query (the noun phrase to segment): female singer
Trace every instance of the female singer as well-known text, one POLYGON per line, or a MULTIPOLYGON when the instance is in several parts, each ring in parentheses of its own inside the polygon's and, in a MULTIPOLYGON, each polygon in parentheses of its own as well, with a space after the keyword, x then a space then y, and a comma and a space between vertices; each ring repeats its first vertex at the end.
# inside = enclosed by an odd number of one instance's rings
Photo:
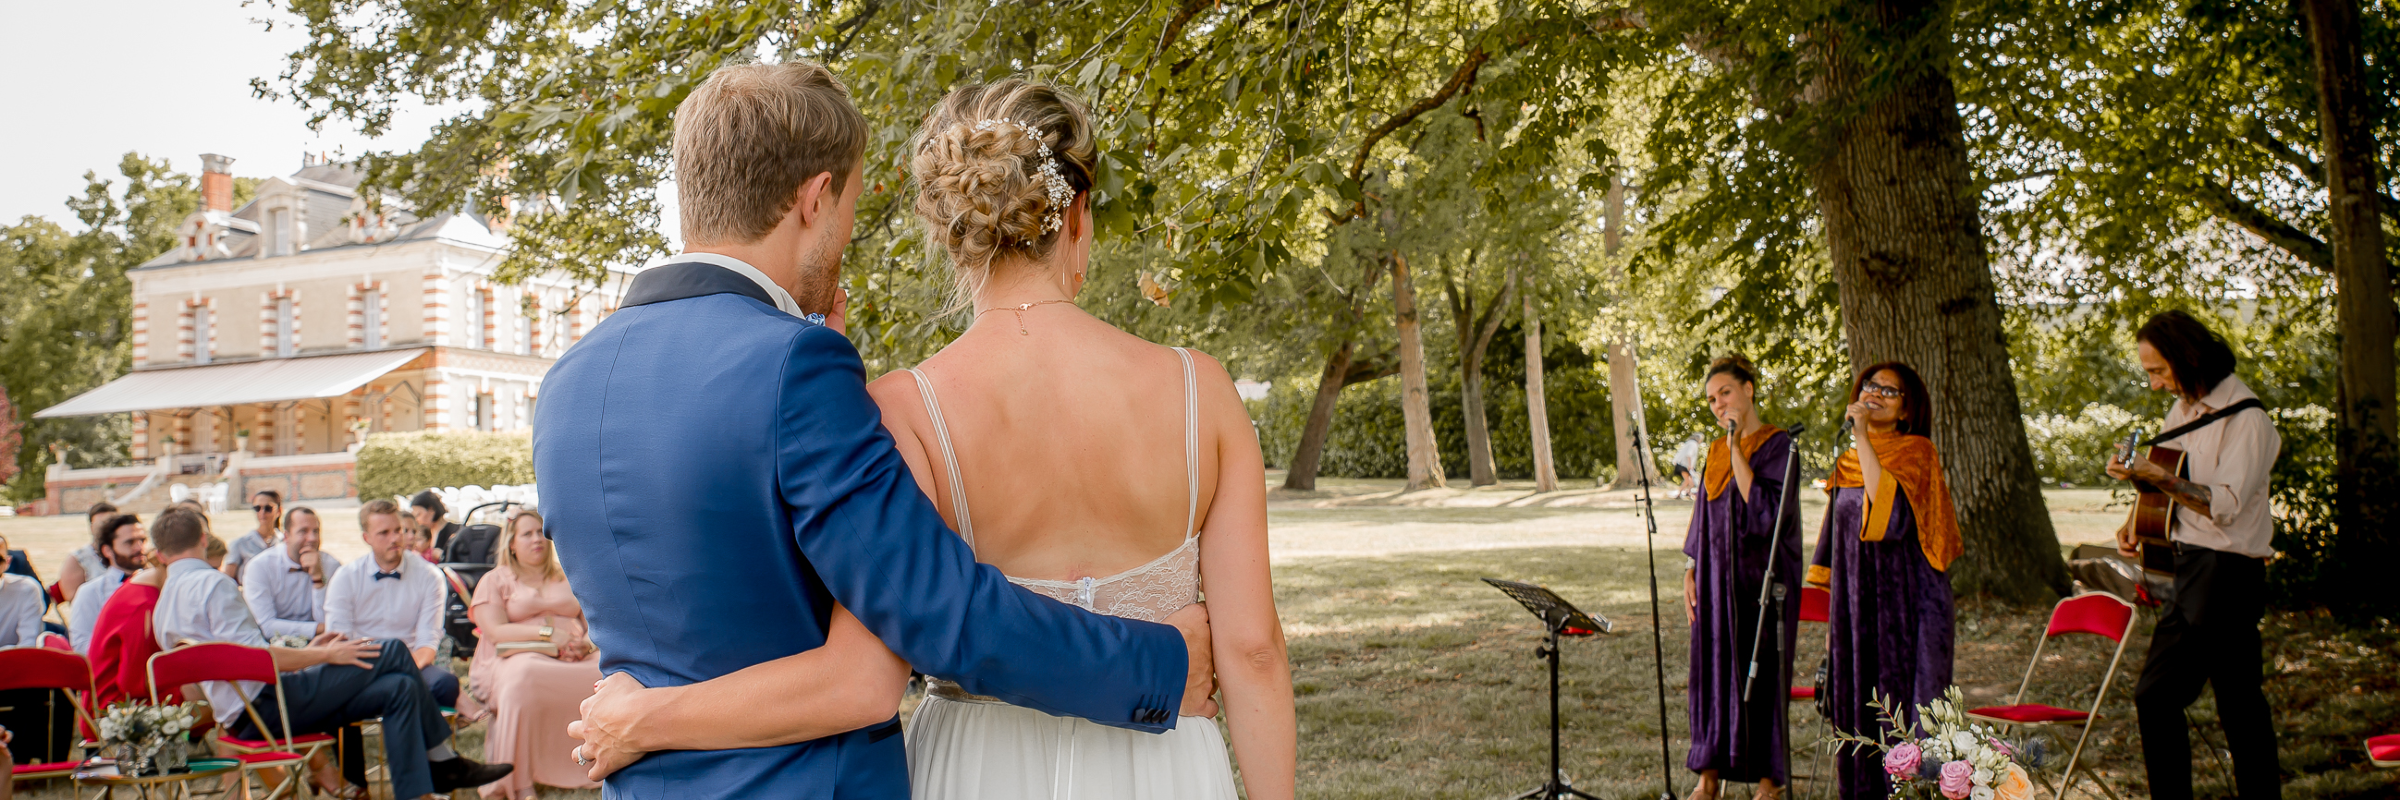
POLYGON ((1755 407, 1755 373, 1748 359, 1736 354, 1713 361, 1704 379, 1704 391, 1714 419, 1729 432, 1711 443, 1699 490, 1704 498, 1695 506, 1684 551, 1693 561, 1683 578, 1687 613, 1692 628, 1688 688, 1692 745, 1686 765, 1701 776, 1691 800, 1717 800, 1722 781, 1757 782, 1756 800, 1778 799, 1787 780, 1785 716, 1798 609, 1800 550, 1796 528, 1798 494, 1785 492, 1784 481, 1793 446, 1790 434, 1762 422, 1755 407), (1786 601, 1776 610, 1784 620, 1780 632, 1768 625, 1766 640, 1757 639, 1761 614, 1757 603, 1772 549, 1776 582, 1784 585, 1786 601), (1743 694, 1754 642, 1759 646, 1759 680, 1743 694), (1779 501, 1786 510, 1783 537, 1774 535, 1779 501))
MULTIPOLYGON (((1905 364, 1889 362, 1867 367, 1857 378, 1844 416, 1853 427, 1854 448, 1840 455, 1829 483, 1830 503, 1807 581, 1831 593, 1826 703, 1834 729, 1867 736, 1877 729, 1876 712, 1867 706, 1877 693, 1887 698, 1906 725, 1915 725, 1915 706, 1941 696, 1952 682, 1954 628, 1952 595, 1944 571, 1963 550, 1944 473, 1930 438, 1930 401, 1921 378, 1905 364)), ((1890 791, 1879 755, 1845 751, 1836 756, 1840 790, 1844 800, 1884 800, 1890 791)))

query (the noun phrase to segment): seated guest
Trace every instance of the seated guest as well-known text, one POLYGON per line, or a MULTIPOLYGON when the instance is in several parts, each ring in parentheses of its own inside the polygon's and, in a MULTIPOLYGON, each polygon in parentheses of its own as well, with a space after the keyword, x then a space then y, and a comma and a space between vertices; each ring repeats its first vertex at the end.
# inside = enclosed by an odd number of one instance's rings
POLYGON ((321 521, 312 508, 292 507, 281 521, 282 541, 252 557, 243 570, 242 585, 244 597, 255 619, 270 637, 293 636, 306 640, 326 631, 325 605, 329 580, 341 566, 337 560, 321 551, 321 521))
POLYGON ((230 554, 222 570, 238 583, 242 582, 244 569, 250 559, 273 546, 280 531, 279 522, 283 510, 279 492, 272 490, 262 490, 251 495, 251 508, 257 521, 253 530, 234 540, 231 544, 230 554))
POLYGON ((510 536, 495 568, 478 583, 470 612, 481 633, 471 674, 471 694, 496 712, 485 739, 486 757, 504 757, 520 769, 504 780, 482 787, 484 797, 534 798, 536 783, 567 788, 589 788, 597 786, 571 756, 578 743, 566 734, 568 724, 581 718, 580 705, 601 677, 580 608, 556 559, 540 513, 527 508, 510 520, 510 536), (518 645, 505 654, 499 651, 503 643, 518 645), (539 650, 546 644, 555 654, 539 650))
MULTIPOLYGON (((13 739, 13 734, 4 727, 0 727, 0 773, 13 773, 13 761, 5 745, 13 739)), ((13 796, 13 781, 0 781, 0 800, 10 800, 13 796)))
POLYGON ((442 706, 454 706, 460 693, 457 678, 434 659, 443 635, 441 618, 446 582, 439 570, 405 548, 398 507, 390 500, 379 499, 366 502, 358 511, 362 537, 372 552, 342 567, 329 583, 325 603, 326 631, 357 639, 396 640, 412 654, 429 689, 442 706))
MULTIPOLYGON (((45 610, 46 591, 36 579, 13 573, 0 573, 0 647, 36 645, 43 630, 42 617, 45 610)), ((0 553, 7 550, 6 534, 0 534, 0 553)))
POLYGON ((453 538, 461 527, 458 523, 447 521, 447 508, 434 492, 429 489, 421 492, 411 498, 409 504, 412 516, 433 533, 433 547, 444 556, 439 559, 432 559, 436 563, 450 560, 449 555, 453 538))
MULTIPOLYGON (((146 666, 150 656, 160 651, 150 620, 167 573, 159 565, 148 565, 128 578, 106 599, 89 631, 87 654, 92 664, 94 693, 90 707, 100 710, 122 700, 149 698, 146 666)), ((180 687, 167 687, 167 702, 181 702, 180 687)), ((212 551, 221 551, 221 542, 211 537, 212 551)), ((83 735, 88 739, 98 738, 87 727, 83 735)))
POLYGON ((105 567, 97 576, 84 582, 74 594, 68 628, 70 641, 77 652, 89 655, 95 624, 108 599, 134 571, 143 569, 148 539, 137 515, 119 513, 98 528, 92 546, 102 557, 105 567))
MULTIPOLYGON (((96 550, 88 545, 75 548, 62 568, 58 583, 63 597, 73 597, 83 582, 103 571, 105 566, 96 550)), ((93 504, 87 511, 87 524, 91 526, 95 537, 102 522, 114 517, 119 511, 116 507, 106 501, 93 504)))
MULTIPOLYGON (((297 733, 325 733, 359 720, 380 718, 387 765, 396 797, 416 799, 487 784, 510 773, 509 765, 484 765, 459 756, 448 743, 451 733, 406 647, 397 641, 353 641, 331 632, 316 637, 307 648, 272 647, 244 605, 237 585, 204 560, 206 533, 194 515, 171 511, 156 518, 150 533, 168 573, 153 619, 158 645, 166 648, 183 639, 230 642, 269 650, 280 673, 281 709, 272 684, 203 683, 217 723, 239 738, 263 738, 284 732, 283 709, 290 711, 289 729, 297 733), (262 732, 243 710, 248 699, 269 730, 262 732)), ((376 501, 387 515, 395 512, 389 501, 376 501)))
POLYGON ((412 517, 403 517, 402 522, 405 542, 403 546, 405 550, 415 554, 429 563, 440 564, 443 559, 438 550, 432 546, 432 535, 426 526, 412 517))

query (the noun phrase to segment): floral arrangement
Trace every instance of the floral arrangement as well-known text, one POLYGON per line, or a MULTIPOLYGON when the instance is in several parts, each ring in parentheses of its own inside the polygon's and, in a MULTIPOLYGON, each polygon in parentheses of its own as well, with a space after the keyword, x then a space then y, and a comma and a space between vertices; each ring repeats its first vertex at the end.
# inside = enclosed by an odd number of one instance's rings
POLYGON ((149 773, 152 760, 163 751, 171 751, 170 756, 180 753, 175 748, 196 723, 192 704, 155 705, 129 701, 111 705, 98 722, 99 743, 132 758, 137 764, 130 769, 136 774, 149 773))
POLYGON ((1963 694, 1953 686, 1944 696, 1917 707, 1917 723, 1911 731, 1891 709, 1890 699, 1877 692, 1868 705, 1876 711, 1880 731, 1875 738, 1836 733, 1834 741, 1869 752, 1882 751, 1884 771, 1893 779, 1892 797, 1919 800, 2028 800, 2033 792, 2027 768, 2038 768, 2044 759, 2046 743, 2039 738, 2016 742, 2005 741, 1986 725, 1969 722, 1963 712, 1963 694))

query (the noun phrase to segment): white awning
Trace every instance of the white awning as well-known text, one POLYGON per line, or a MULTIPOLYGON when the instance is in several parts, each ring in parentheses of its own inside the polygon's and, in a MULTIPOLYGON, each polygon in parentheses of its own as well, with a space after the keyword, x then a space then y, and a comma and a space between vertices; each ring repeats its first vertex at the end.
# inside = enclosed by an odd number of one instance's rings
POLYGON ((137 371, 33 415, 37 418, 71 417, 136 411, 224 406, 342 396, 426 353, 425 347, 412 349, 263 360, 247 362, 137 371))

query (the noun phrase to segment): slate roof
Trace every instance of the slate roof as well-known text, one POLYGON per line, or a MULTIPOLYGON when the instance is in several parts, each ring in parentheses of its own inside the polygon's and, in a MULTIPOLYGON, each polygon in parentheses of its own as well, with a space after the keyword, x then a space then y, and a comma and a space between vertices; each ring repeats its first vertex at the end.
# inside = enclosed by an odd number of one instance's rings
MULTIPOLYGON (((507 246, 507 238, 490 230, 477 215, 445 212, 422 218, 407 209, 395 208, 389 213, 398 234, 379 243, 359 244, 351 242, 347 216, 363 175, 344 164, 330 163, 309 165, 283 179, 296 186, 302 195, 301 212, 308 238, 304 251, 379 245, 440 238, 494 248, 507 246)), ((264 221, 258 198, 233 211, 222 240, 230 255, 211 260, 257 257, 264 238, 258 234, 264 221)), ((159 268, 188 263, 180 248, 173 248, 140 265, 137 269, 159 268)))

